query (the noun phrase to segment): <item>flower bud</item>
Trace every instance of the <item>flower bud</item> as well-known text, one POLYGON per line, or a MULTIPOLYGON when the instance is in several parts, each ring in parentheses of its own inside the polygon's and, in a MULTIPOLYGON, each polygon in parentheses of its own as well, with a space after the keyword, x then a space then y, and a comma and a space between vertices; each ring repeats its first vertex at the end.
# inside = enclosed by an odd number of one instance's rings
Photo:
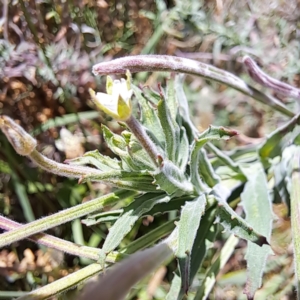
POLYGON ((37 144, 36 140, 28 134, 25 130, 9 117, 7 116, 0 116, 0 128, 16 151, 19 155, 26 156, 30 154, 35 148, 37 144))

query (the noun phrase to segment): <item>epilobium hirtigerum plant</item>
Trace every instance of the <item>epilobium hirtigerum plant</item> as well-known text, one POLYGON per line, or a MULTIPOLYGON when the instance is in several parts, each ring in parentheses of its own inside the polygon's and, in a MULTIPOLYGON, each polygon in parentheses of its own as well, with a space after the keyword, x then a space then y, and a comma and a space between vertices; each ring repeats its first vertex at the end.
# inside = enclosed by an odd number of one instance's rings
MULTIPOLYGON (((175 258, 178 264, 166 299, 207 299, 216 283, 216 276, 230 258, 239 240, 246 240, 247 279, 244 292, 249 299, 253 299, 256 291, 260 288, 268 256, 273 254, 271 240, 273 214, 272 209, 273 191, 280 193, 279 186, 287 192, 284 200, 290 203, 294 245, 296 285, 299 299, 300 261, 300 217, 299 212, 300 184, 300 148, 297 144, 299 134, 300 114, 296 115, 278 100, 252 87, 236 76, 213 66, 183 58, 153 55, 126 57, 95 65, 93 71, 95 75, 126 74, 127 79, 115 80, 107 76, 106 94, 89 90, 95 107, 121 122, 124 129, 121 134, 116 134, 103 124, 102 129, 105 141, 117 158, 113 159, 96 151, 86 152, 82 157, 69 160, 62 164, 49 159, 36 150, 36 141, 9 117, 0 116, 0 127, 18 154, 26 156, 43 169, 62 176, 78 178, 80 182, 99 181, 115 188, 111 193, 24 225, 0 216, 0 227, 7 231, 0 235, 0 248, 27 237, 40 244, 60 250, 70 254, 94 260, 91 264, 68 276, 33 291, 18 299, 45 299, 61 293, 102 272, 103 276, 87 283, 79 294, 78 299, 124 299, 134 285, 160 266, 166 264, 175 258), (187 99, 183 90, 183 77, 182 73, 205 77, 227 85, 249 96, 283 114, 288 118, 285 124, 269 135, 256 148, 245 147, 226 154, 213 144, 215 140, 234 138, 237 132, 223 127, 211 126, 202 132, 198 131, 191 121, 187 99), (101 249, 82 246, 42 233, 46 230, 75 219, 86 217, 81 221, 89 227, 108 220, 114 222, 101 249), (120 247, 123 238, 130 232, 137 221, 145 216, 165 213, 170 211, 177 211, 169 221, 124 247, 120 247), (140 88, 133 84, 130 74, 141 71, 167 71, 171 72, 166 88, 159 87, 159 94, 147 88, 140 88), (226 240, 210 265, 202 266, 212 244, 221 233, 226 240), (118 210, 100 212, 118 202, 118 210), (134 102, 138 102, 139 117, 133 113, 134 102), (244 212, 234 210, 239 202, 244 212)), ((250 75, 256 82, 281 94, 299 99, 300 91, 263 73, 250 57, 244 57, 244 64, 250 75)))

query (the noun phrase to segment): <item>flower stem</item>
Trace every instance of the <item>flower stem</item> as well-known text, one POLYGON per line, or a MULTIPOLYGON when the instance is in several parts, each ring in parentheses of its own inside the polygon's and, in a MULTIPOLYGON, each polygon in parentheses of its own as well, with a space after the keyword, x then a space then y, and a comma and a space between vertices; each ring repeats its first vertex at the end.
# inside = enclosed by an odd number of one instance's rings
POLYGON ((110 205, 127 198, 137 194, 137 192, 131 191, 126 191, 117 191, 101 197, 95 199, 87 202, 59 212, 55 214, 46 217, 29 223, 21 226, 8 232, 6 232, 0 235, 0 248, 38 233, 40 233, 49 229, 81 217, 93 212, 97 211, 108 205, 110 205))
POLYGON ((160 154, 157 149, 155 145, 149 137, 146 132, 142 125, 132 116, 126 121, 125 121, 127 125, 131 131, 135 136, 149 155, 152 160, 157 167, 159 166, 158 163, 157 159, 160 154))
POLYGON ((80 178, 84 176, 101 175, 103 174, 103 172, 99 170, 92 168, 80 166, 66 165, 68 164, 59 163, 46 157, 40 153, 36 150, 34 150, 27 156, 40 167, 51 173, 63 176, 74 178, 80 178))
MULTIPOLYGON (((97 261, 99 258, 99 249, 97 248, 82 246, 44 233, 40 233, 28 238, 32 241, 50 248, 52 248, 69 254, 87 258, 97 261)), ((3 216, 0 216, 0 228, 1 228, 7 231, 10 231, 21 227, 22 225, 3 216)), ((106 262, 115 262, 116 259, 114 254, 113 259, 109 253, 106 258, 106 262)))
POLYGON ((271 89, 277 93, 278 93, 284 96, 295 98, 299 100, 300 100, 300 89, 298 89, 286 83, 280 81, 271 77, 262 71, 251 57, 247 56, 243 57, 243 62, 251 78, 255 81, 261 85, 271 89))
POLYGON ((128 70, 132 73, 146 71, 164 71, 184 73, 199 76, 219 82, 231 87, 282 113, 290 117, 294 117, 294 113, 289 110, 280 102, 275 98, 267 95, 246 84, 243 80, 227 71, 217 68, 211 65, 185 58, 163 55, 141 55, 137 56, 130 56, 117 59, 108 62, 104 62, 94 65, 93 72, 95 75, 124 74, 128 70))

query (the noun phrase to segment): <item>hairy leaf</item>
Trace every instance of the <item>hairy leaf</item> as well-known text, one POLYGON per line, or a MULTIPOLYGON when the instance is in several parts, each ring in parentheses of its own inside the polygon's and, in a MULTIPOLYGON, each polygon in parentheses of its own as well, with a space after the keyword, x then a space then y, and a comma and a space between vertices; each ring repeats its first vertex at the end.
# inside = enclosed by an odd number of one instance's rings
POLYGON ((117 159, 113 159, 105 155, 103 155, 97 150, 93 150, 95 151, 90 151, 85 153, 82 157, 80 157, 73 159, 66 160, 65 163, 67 163, 73 165, 92 165, 99 169, 103 171, 120 170, 120 163, 117 159))
POLYGON ((283 145, 283 140, 287 138, 287 134, 293 131, 296 126, 300 124, 300 114, 299 114, 294 117, 288 122, 279 128, 274 131, 268 136, 266 140, 262 145, 259 150, 259 154, 262 159, 265 159, 272 158, 281 153, 283 145))
MULTIPOLYGON (((246 222, 251 225, 255 231, 265 236, 267 240, 270 240, 272 227, 272 222, 273 216, 270 198, 269 196, 266 176, 261 165, 257 164, 249 168, 244 168, 243 170, 248 179, 243 192, 241 195, 242 202, 246 215, 246 222)), ((263 274, 267 258, 271 251, 270 247, 268 245, 264 245, 261 247, 248 241, 248 246, 246 255, 248 275, 247 283, 245 288, 245 292, 250 299, 254 297, 255 291, 261 286, 263 274)))
POLYGON ((159 189, 165 191, 169 195, 179 196, 186 194, 191 194, 193 191, 193 186, 188 180, 183 172, 170 161, 164 160, 161 165, 159 173, 153 174, 153 176, 155 179, 154 183, 157 184, 159 189))
POLYGON ((157 115, 154 110, 154 109, 150 104, 148 100, 144 97, 143 92, 142 90, 137 87, 133 85, 132 84, 132 88, 136 96, 141 108, 141 120, 143 125, 151 132, 155 132, 156 139, 160 142, 160 146, 165 144, 165 136, 164 136, 162 128, 157 115))
POLYGON ((202 215, 204 214, 206 202, 206 198, 204 194, 192 201, 186 202, 182 209, 181 214, 180 220, 177 225, 178 229, 178 245, 176 253, 178 260, 182 283, 181 290, 181 295, 187 294, 190 284, 189 280, 190 276, 190 264, 191 252, 202 215))
POLYGON ((103 245, 102 250, 105 254, 109 253, 117 247, 123 239, 129 232, 132 228, 135 223, 140 217, 151 209, 155 204, 164 202, 168 202, 171 198, 164 194, 160 194, 160 195, 148 193, 138 198, 127 207, 124 210, 123 214, 114 224, 110 229, 109 233, 103 245))
POLYGON ((220 197, 216 197, 218 203, 217 214, 216 212, 217 217, 216 222, 220 223, 224 228, 224 229, 229 231, 239 237, 252 242, 260 246, 265 244, 269 245, 265 236, 261 235, 254 230, 253 227, 238 215, 235 212, 229 205, 229 204, 220 197))
POLYGON ((161 100, 158 104, 158 114, 159 120, 165 136, 166 143, 165 145, 166 149, 165 149, 167 156, 169 160, 175 163, 176 161, 176 154, 179 146, 180 140, 180 130, 178 124, 177 124, 175 119, 173 119, 169 108, 167 105, 167 101, 165 99, 161 99, 161 100))

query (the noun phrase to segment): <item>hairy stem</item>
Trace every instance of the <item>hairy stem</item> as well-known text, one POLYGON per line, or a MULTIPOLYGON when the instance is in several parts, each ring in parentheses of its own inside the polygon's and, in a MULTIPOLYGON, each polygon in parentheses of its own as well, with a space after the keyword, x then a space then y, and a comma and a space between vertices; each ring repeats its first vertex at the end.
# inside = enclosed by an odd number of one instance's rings
POLYGON ((294 113, 290 111, 281 103, 276 98, 263 94, 263 93, 248 85, 240 78, 228 72, 210 65, 185 58, 163 55, 141 55, 137 56, 130 56, 117 59, 112 61, 99 63, 93 66, 93 71, 94 75, 125 74, 127 69, 132 73, 146 71, 164 71, 184 73, 199 76, 219 82, 231 87, 282 113, 290 117, 294 116, 294 113))
POLYGON ((36 150, 34 150, 27 156, 40 167, 49 172, 55 174, 62 176, 64 176, 74 178, 80 178, 84 176, 94 176, 98 175, 99 176, 103 175, 103 172, 99 170, 93 168, 80 166, 66 165, 68 164, 59 163, 46 157, 40 153, 36 150))
POLYGON ((262 71, 251 57, 247 56, 243 57, 243 62, 251 78, 255 81, 261 85, 271 89, 277 93, 282 94, 280 95, 291 97, 300 100, 300 89, 298 89, 290 85, 273 78, 268 75, 262 71))
POLYGON ((135 136, 149 155, 153 162, 154 162, 155 166, 158 166, 158 162, 157 159, 160 154, 157 149, 155 145, 149 137, 144 129, 140 123, 132 116, 125 122, 131 131, 135 136))
MULTIPOLYGON (((88 258, 97 261, 99 258, 99 249, 97 248, 89 247, 76 244, 44 233, 40 233, 30 237, 29 240, 45 246, 51 248, 76 256, 88 258)), ((0 216, 0 228, 1 228, 7 231, 10 231, 21 227, 22 225, 3 216, 0 216)), ((110 255, 109 253, 106 258, 106 262, 110 262, 112 263, 116 261, 116 254, 110 255)))
POLYGON ((107 195, 103 196, 87 202, 59 212, 55 214, 49 216, 29 223, 21 226, 8 232, 4 233, 0 235, 0 248, 38 233, 40 233, 49 229, 81 217, 93 212, 97 211, 108 205, 111 205, 119 201, 137 194, 136 192, 130 191, 116 191, 115 193, 111 193, 107 195))

